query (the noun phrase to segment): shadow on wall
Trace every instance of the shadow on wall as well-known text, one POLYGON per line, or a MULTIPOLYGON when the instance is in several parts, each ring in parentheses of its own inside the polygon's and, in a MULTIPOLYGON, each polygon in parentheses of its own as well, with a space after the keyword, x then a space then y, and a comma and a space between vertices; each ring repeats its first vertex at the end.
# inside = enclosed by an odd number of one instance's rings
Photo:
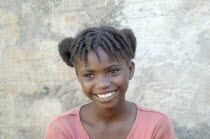
POLYGON ((176 122, 173 122, 174 128, 176 135, 177 139, 209 139, 210 135, 210 126, 206 125, 208 124, 197 125, 194 127, 178 126, 180 125, 176 124, 176 122))

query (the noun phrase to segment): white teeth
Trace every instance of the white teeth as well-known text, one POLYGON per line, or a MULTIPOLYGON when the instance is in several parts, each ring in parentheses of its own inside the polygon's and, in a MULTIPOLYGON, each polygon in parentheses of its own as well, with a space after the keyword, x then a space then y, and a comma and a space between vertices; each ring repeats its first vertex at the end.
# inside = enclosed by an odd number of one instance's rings
POLYGON ((98 94, 96 95, 100 98, 107 98, 111 96, 116 92, 114 91, 112 92, 111 92, 104 94, 98 94))

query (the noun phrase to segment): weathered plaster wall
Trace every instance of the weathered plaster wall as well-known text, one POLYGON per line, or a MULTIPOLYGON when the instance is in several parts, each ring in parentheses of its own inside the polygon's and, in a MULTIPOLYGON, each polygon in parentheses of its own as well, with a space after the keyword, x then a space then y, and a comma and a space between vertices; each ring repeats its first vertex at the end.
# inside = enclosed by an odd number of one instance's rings
POLYGON ((49 118, 57 114, 70 109, 88 101, 84 96, 74 74, 74 69, 71 69, 64 64, 58 54, 57 49, 57 43, 63 38, 67 36, 72 36, 78 31, 86 27, 101 25, 111 25, 118 28, 128 27, 133 29, 138 39, 138 45, 136 57, 136 70, 134 79, 131 81, 127 96, 128 99, 165 113, 171 117, 173 121, 177 139, 210 139, 210 46, 210 0, 87 0, 1 0, 0 3, 0 139, 32 139, 43 138, 44 131, 49 118))

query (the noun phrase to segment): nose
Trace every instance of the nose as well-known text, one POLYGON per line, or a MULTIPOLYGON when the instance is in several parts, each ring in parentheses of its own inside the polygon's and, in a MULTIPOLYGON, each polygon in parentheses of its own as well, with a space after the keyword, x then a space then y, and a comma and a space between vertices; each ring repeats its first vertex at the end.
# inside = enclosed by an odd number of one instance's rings
POLYGON ((111 84, 111 83, 107 78, 106 76, 100 76, 99 78, 98 76, 97 84, 96 82, 97 86, 98 89, 103 89, 108 88, 111 84))

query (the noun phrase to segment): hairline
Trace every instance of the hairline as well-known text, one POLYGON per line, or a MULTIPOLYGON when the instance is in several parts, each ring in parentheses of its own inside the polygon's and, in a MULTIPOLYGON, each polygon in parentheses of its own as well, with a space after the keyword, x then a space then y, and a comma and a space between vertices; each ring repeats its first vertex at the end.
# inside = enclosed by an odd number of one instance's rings
MULTIPOLYGON (((122 55, 119 54, 121 53, 119 51, 117 51, 115 57, 113 54, 109 54, 106 50, 105 51, 103 47, 99 47, 97 48, 102 48, 108 55, 109 57, 115 59, 119 64, 119 58, 123 60, 125 60, 126 64, 128 64, 133 60, 129 58, 128 58, 127 54, 125 59, 122 55)), ((79 55, 75 55, 75 57, 73 61, 73 67, 76 68, 76 66, 75 66, 78 60, 83 61, 84 62, 86 67, 87 67, 88 61, 88 59, 85 60, 85 57, 80 57, 79 55)), ((92 50, 88 51, 87 56, 88 58, 88 54, 92 51, 96 54, 96 50, 97 51, 99 50, 90 49, 92 50)), ((97 57, 100 63, 101 63, 101 61, 100 57, 101 56, 97 57)))

